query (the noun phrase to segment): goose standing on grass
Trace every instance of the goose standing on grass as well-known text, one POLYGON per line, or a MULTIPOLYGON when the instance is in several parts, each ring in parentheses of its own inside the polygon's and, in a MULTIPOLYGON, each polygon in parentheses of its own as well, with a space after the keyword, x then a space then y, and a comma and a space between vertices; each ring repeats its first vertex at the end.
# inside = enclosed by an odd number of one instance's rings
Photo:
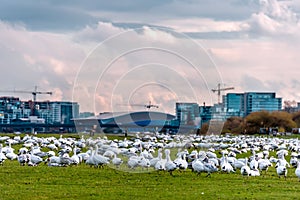
POLYGON ((77 154, 77 150, 75 146, 73 149, 73 155, 71 156, 72 164, 74 165, 78 165, 81 161, 81 156, 80 158, 77 154))
POLYGON ((162 159, 162 150, 160 147, 158 150, 158 156, 151 159, 150 160, 150 167, 156 168, 155 167, 156 163, 160 160, 162 159))
POLYGON ((231 172, 235 173, 235 171, 230 163, 228 162, 227 155, 225 155, 223 162, 221 166, 221 170, 224 172, 231 173, 231 172))
POLYGON ((176 164, 171 160, 170 155, 170 151, 169 149, 165 149, 165 153, 166 159, 165 167, 166 171, 168 171, 170 174, 171 175, 173 176, 173 170, 174 172, 177 168, 176 164))
POLYGON ((245 165, 241 167, 240 171, 241 173, 241 175, 246 176, 250 176, 251 174, 251 170, 249 166, 248 165, 248 158, 245 158, 245 165))
POLYGON ((295 170, 295 174, 298 178, 299 182, 300 180, 300 163, 298 160, 297 164, 297 168, 295 170))
POLYGON ((96 149, 95 149, 93 157, 92 155, 93 162, 95 167, 99 167, 97 166, 103 167, 105 165, 109 164, 109 158, 106 157, 100 154, 98 154, 98 145, 96 145, 96 149))
POLYGON ((204 163, 198 158, 196 159, 192 162, 192 171, 196 172, 198 175, 202 174, 200 173, 205 171, 204 168, 204 163))
POLYGON ((29 160, 28 159, 27 153, 22 152, 22 153, 19 154, 17 158, 18 161, 21 166, 25 166, 26 162, 27 164, 29 160))
POLYGON ((294 152, 291 153, 290 162, 289 161, 290 165, 294 168, 297 168, 298 162, 298 158, 297 160, 298 154, 294 152))
POLYGON ((11 142, 9 139, 8 144, 8 145, 3 148, 2 147, 2 151, 8 159, 13 160, 17 159, 17 154, 14 153, 14 151, 15 149, 11 147, 11 142))
POLYGON ((186 160, 186 153, 184 152, 180 154, 177 154, 177 158, 173 161, 179 169, 180 170, 184 170, 184 171, 186 170, 188 166, 188 162, 186 160))
POLYGON ((204 164, 204 171, 207 172, 207 176, 205 177, 211 176, 211 173, 219 171, 218 170, 218 169, 213 162, 209 162, 209 159, 206 158, 203 162, 204 164))
POLYGON ((33 152, 30 153, 32 154, 27 154, 28 156, 28 163, 26 164, 29 164, 27 165, 32 164, 31 166, 36 166, 42 162, 43 162, 43 159, 42 158, 38 156, 33 154, 33 152))
POLYGON ((13 160, 17 159, 18 155, 16 154, 12 151, 13 152, 10 152, 5 155, 9 160, 13 160))
POLYGON ((85 161, 85 164, 92 166, 94 165, 93 158, 94 152, 95 150, 91 147, 89 151, 91 153, 87 155, 89 155, 85 161))
POLYGON ((250 163, 249 163, 251 171, 252 170, 258 170, 258 163, 256 154, 255 150, 252 150, 253 155, 252 155, 250 163))
POLYGON ((139 160, 137 156, 132 156, 128 159, 127 164, 128 168, 131 169, 135 169, 139 164, 139 160))
POLYGON ((287 174, 288 170, 287 172, 286 162, 285 164, 284 160, 280 159, 278 159, 278 161, 275 167, 276 169, 277 174, 280 179, 280 176, 284 176, 285 180, 287 176, 287 174))
POLYGON ((2 151, 4 154, 13 153, 15 149, 11 147, 11 140, 9 140, 7 145, 6 146, 2 148, 2 151))
POLYGON ((235 170, 237 169, 241 169, 246 163, 245 159, 246 160, 247 159, 248 161, 248 158, 239 158, 241 159, 237 159, 234 163, 233 166, 235 170))
POLYGON ((117 168, 121 167, 120 166, 123 162, 123 160, 121 158, 117 157, 117 154, 114 154, 114 158, 112 160, 112 164, 117 168))
POLYGON ((150 165, 150 163, 149 159, 145 158, 144 156, 140 156, 140 159, 138 163, 140 167, 141 165, 142 169, 149 169, 150 165))
POLYGON ((0 146, 0 160, 6 160, 7 158, 3 152, 2 153, 2 149, 3 145, 1 143, 0 146))
POLYGON ((264 153, 264 158, 258 160, 258 167, 261 172, 264 171, 265 171, 265 175, 266 174, 269 168, 269 167, 273 166, 269 159, 268 158, 269 153, 268 155, 268 153, 264 153))
MULTIPOLYGON (((166 160, 162 158, 162 149, 160 148, 158 152, 158 160, 155 164, 154 169, 158 171, 163 171, 165 170, 165 166, 166 160)), ((151 160, 150 162, 150 167, 151 165, 151 160)))

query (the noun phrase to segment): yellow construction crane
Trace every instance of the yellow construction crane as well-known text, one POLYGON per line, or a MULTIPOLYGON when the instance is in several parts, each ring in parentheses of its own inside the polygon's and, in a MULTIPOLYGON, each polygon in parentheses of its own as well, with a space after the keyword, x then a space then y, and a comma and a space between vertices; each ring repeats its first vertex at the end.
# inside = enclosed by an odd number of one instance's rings
POLYGON ((219 83, 218 82, 217 89, 212 89, 212 92, 217 92, 218 98, 218 104, 220 104, 221 91, 229 90, 233 90, 235 88, 233 87, 221 88, 221 84, 219 83))
POLYGON ((37 90, 37 86, 36 85, 34 91, 30 91, 16 90, 0 90, 1 93, 5 92, 14 93, 31 93, 33 96, 33 104, 32 108, 33 106, 31 113, 32 111, 31 115, 35 115, 35 111, 36 107, 35 109, 36 105, 35 107, 36 102, 36 98, 37 94, 45 94, 52 95, 53 93, 48 91, 44 92, 40 91, 37 90))

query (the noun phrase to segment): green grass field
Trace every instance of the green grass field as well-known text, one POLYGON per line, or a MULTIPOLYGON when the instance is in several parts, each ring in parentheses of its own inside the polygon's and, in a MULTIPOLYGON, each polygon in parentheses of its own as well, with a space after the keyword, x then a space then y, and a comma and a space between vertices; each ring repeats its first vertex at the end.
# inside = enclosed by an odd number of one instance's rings
POLYGON ((198 175, 190 171, 182 172, 176 171, 172 177, 169 173, 162 172, 132 173, 112 169, 107 166, 103 168, 96 168, 81 164, 80 166, 66 167, 49 167, 46 165, 40 165, 36 167, 20 166, 17 161, 7 161, 0 168, 0 184, 1 192, 0 199, 31 199, 29 200, 54 199, 200 199, 299 199, 299 193, 300 183, 294 174, 294 169, 289 168, 288 179, 278 178, 273 168, 269 171, 267 175, 258 177, 242 177, 238 170, 236 174, 224 174, 219 172, 215 173, 208 177, 204 174, 198 175))
MULTIPOLYGON (((7 199, 12 200, 16 199, 31 200, 76 199, 153 199, 239 199, 299 199, 299 193, 300 183, 294 172, 295 168, 288 168, 288 179, 278 178, 274 167, 271 167, 266 175, 262 175, 258 177, 243 177, 238 169, 237 173, 227 174, 219 172, 213 173, 210 177, 206 177, 205 173, 198 175, 188 170, 184 172, 175 171, 172 177, 168 172, 147 171, 145 170, 141 173, 126 172, 114 169, 107 166, 100 168, 91 167, 85 164, 81 164, 77 166, 59 167, 50 167, 44 164, 34 167, 24 166, 20 166, 18 161, 11 161, 7 160, 0 168, 0 200, 7 199)), ((125 165, 121 167, 128 170, 125 165)), ((18 147, 16 144, 16 151, 18 147)))

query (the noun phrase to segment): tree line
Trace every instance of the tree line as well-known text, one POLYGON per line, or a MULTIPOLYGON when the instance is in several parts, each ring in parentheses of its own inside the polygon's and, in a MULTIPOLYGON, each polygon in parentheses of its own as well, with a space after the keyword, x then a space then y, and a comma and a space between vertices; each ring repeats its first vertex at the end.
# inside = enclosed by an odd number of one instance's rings
MULTIPOLYGON (((253 112, 244 118, 240 117, 231 117, 226 120, 223 127, 222 133, 243 134, 255 134, 259 133, 263 130, 269 131, 273 128, 276 128, 280 132, 292 132, 293 128, 300 127, 300 112, 289 113, 285 111, 276 111, 272 112, 264 111, 260 111, 258 112, 253 112)), ((205 122, 199 131, 200 134, 206 134, 208 130, 209 124, 205 122)))

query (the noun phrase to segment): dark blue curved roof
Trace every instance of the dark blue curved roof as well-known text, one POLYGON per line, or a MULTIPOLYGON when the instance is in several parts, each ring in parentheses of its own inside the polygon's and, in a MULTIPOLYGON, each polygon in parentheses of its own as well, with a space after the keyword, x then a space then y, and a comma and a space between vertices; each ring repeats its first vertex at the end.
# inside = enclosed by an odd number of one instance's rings
POLYGON ((102 116, 100 115, 98 120, 100 120, 100 124, 104 126, 111 125, 116 125, 120 127, 123 126, 142 126, 140 127, 149 126, 163 126, 170 121, 175 119, 175 116, 170 114, 160 112, 144 111, 139 111, 141 112, 123 113, 106 113, 102 116))

